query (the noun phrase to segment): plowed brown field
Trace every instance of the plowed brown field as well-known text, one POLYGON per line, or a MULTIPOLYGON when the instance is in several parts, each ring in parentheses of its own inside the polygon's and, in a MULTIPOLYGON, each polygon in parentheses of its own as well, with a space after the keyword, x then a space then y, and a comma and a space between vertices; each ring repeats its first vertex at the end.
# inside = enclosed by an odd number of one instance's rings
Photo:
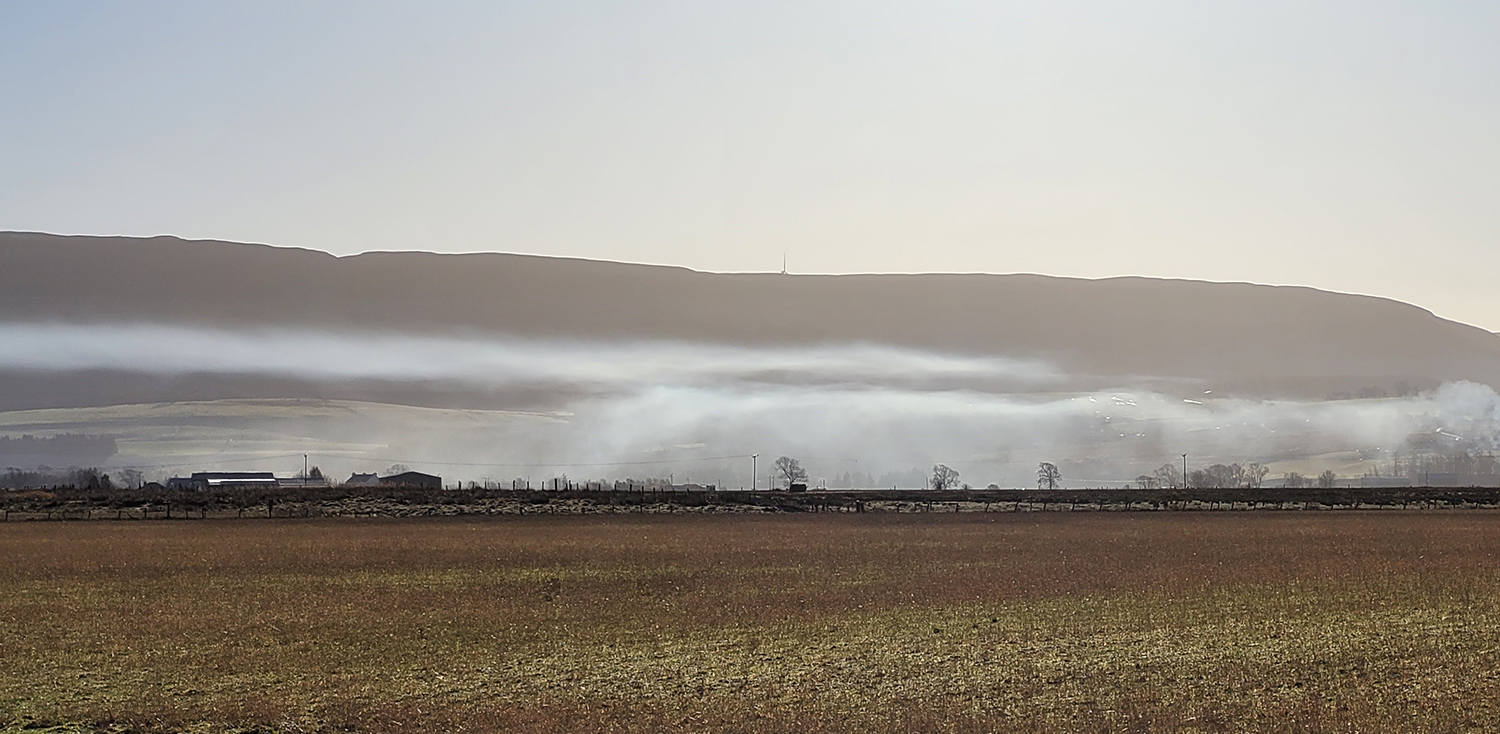
POLYGON ((0 524, 0 732, 42 725, 155 731, 736 731, 1427 731, 1496 729, 1500 711, 1500 513, 1476 512, 960 514, 902 515, 634 516, 0 524))

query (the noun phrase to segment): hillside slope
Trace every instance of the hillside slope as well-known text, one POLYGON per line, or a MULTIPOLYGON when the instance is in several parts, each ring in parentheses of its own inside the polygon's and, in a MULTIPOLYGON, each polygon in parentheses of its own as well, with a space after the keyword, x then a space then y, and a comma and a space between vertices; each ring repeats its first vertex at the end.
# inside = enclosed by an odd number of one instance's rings
POLYGON ((1404 382, 1420 387, 1461 378, 1500 386, 1500 337, 1397 301, 1301 288, 1127 277, 1093 280, 1032 275, 942 274, 914 275, 846 275, 714 274, 678 268, 504 254, 369 253, 345 258, 307 250, 173 238, 75 237, 28 233, 0 233, 0 322, 145 323, 248 327, 513 335, 533 338, 696 341, 755 346, 866 342, 929 350, 1047 360, 1067 371, 1115 381, 1183 378, 1259 395, 1308 395, 1404 382))

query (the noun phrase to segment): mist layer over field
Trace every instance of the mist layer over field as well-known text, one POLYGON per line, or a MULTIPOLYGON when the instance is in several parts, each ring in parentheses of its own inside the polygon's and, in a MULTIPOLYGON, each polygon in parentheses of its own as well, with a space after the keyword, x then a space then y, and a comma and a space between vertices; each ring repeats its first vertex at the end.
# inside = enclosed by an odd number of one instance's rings
POLYGON ((1192 464, 1263 461, 1280 470, 1315 462, 1357 474, 1417 442, 1490 451, 1500 436, 1500 400, 1488 386, 1456 382, 1414 397, 1316 402, 1253 400, 1217 395, 1211 386, 1149 377, 1101 388, 1097 376, 1067 374, 1037 359, 956 355, 864 344, 769 348, 663 342, 568 342, 376 333, 360 334, 281 330, 223 331, 156 325, 0 324, 0 369, 10 374, 86 374, 106 370, 184 378, 196 375, 286 377, 328 389, 361 379, 495 395, 517 390, 545 396, 540 407, 474 410, 395 405, 380 401, 253 399, 227 391, 166 404, 106 406, 0 413, 0 434, 82 431, 115 435, 121 442, 114 465, 177 467, 299 469, 303 452, 332 473, 377 470, 396 462, 462 479, 554 476, 565 471, 575 478, 663 476, 748 487, 751 453, 761 453, 761 487, 770 458, 784 454, 803 458, 816 480, 854 472, 873 482, 893 473, 908 487, 912 471, 940 462, 956 466, 971 484, 1027 485, 1038 461, 1059 463, 1069 486, 1116 484, 1189 453, 1192 464))
POLYGON ((284 330, 227 331, 138 324, 118 326, 0 324, 0 369, 62 370, 121 369, 168 374, 203 372, 285 375, 317 380, 376 379, 417 381, 452 380, 490 386, 522 384, 617 391, 654 383, 709 385, 768 382, 900 385, 918 388, 962 385, 1009 389, 1057 384, 1061 377, 1042 362, 1002 358, 948 355, 870 345, 845 345, 792 349, 764 349, 666 342, 600 342, 509 340, 381 333, 352 334, 284 330))

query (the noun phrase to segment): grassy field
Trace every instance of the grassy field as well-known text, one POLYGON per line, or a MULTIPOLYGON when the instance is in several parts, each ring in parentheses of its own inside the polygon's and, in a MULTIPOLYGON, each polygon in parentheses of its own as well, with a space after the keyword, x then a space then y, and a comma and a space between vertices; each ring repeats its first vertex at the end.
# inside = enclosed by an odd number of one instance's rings
POLYGON ((0 727, 7 732, 41 725, 151 731, 799 731, 1500 731, 1500 513, 1476 512, 875 514, 631 516, 0 524, 0 727))

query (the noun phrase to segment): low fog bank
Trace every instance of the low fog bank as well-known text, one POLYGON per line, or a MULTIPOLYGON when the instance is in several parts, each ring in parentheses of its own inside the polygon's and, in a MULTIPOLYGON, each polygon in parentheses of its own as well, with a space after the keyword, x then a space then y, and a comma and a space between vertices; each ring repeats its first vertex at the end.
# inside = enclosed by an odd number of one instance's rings
POLYGON ((119 370, 168 375, 204 373, 287 376, 318 381, 380 380, 417 382, 448 381, 489 388, 519 386, 610 392, 630 391, 650 384, 715 385, 738 383, 862 385, 916 389, 968 388, 1003 392, 1064 385, 1064 377, 1042 361, 943 354, 869 344, 850 344, 792 348, 760 348, 676 342, 590 342, 370 333, 356 334, 273 329, 233 331, 157 325, 0 324, 0 370, 35 371, 119 370))
POLYGON ((70 374, 109 369, 155 375, 266 375, 292 377, 330 389, 358 379, 441 384, 474 391, 539 390, 555 395, 547 410, 440 409, 353 401, 240 399, 235 395, 193 395, 193 402, 0 412, 0 435, 87 433, 116 437, 119 451, 104 466, 141 468, 150 476, 213 468, 298 471, 305 453, 331 476, 382 470, 397 462, 453 480, 542 480, 567 473, 574 480, 659 477, 732 487, 750 486, 751 453, 759 453, 760 487, 775 456, 799 457, 817 483, 913 486, 936 462, 953 466, 970 485, 1032 486, 1038 461, 1060 465, 1065 486, 1115 486, 1189 454, 1190 469, 1217 463, 1264 463, 1274 472, 1334 470, 1345 477, 1381 472, 1403 456, 1492 453, 1500 441, 1500 398, 1487 386, 1461 382, 1398 397, 1317 401, 1246 399, 1203 385, 1142 376, 1103 390, 1098 376, 1070 375, 1039 361, 950 355, 864 344, 770 349, 660 342, 596 343, 282 331, 218 331, 146 325, 110 326, 0 324, 0 369, 70 374))

